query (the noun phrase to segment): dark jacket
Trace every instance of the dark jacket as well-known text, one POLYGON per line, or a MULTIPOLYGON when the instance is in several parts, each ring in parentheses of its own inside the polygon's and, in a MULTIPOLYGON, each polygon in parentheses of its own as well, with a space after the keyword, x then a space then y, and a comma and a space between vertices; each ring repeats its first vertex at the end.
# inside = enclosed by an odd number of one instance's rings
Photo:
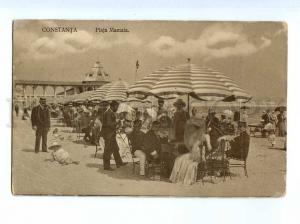
POLYGON ((136 150, 142 150, 143 145, 143 141, 145 137, 145 133, 144 133, 141 131, 137 129, 134 129, 128 136, 131 143, 132 151, 133 154, 136 150))
POLYGON ((109 138, 116 133, 116 127, 117 123, 116 121, 116 117, 114 113, 111 109, 108 109, 108 110, 104 112, 103 118, 103 122, 101 134, 102 134, 104 138, 109 138))
POLYGON ((41 106, 42 105, 37 105, 39 106, 35 106, 32 110, 31 119, 32 127, 35 126, 37 126, 37 128, 50 128, 50 111, 48 106, 45 106, 44 110, 41 106))
POLYGON ((189 114, 185 111, 176 111, 174 114, 174 122, 175 140, 178 141, 183 141, 184 135, 185 123, 186 125, 187 120, 189 120, 189 114))
POLYGON ((156 135, 152 130, 149 130, 145 135, 142 144, 142 152, 143 150, 148 157, 152 152, 157 151, 157 153, 159 153, 161 149, 161 139, 158 137, 156 135))
POLYGON ((243 132, 241 132, 240 135, 235 138, 233 142, 231 142, 231 148, 228 152, 227 150, 227 156, 237 159, 239 159, 246 160, 248 156, 250 142, 250 138, 249 134, 245 131, 243 132))

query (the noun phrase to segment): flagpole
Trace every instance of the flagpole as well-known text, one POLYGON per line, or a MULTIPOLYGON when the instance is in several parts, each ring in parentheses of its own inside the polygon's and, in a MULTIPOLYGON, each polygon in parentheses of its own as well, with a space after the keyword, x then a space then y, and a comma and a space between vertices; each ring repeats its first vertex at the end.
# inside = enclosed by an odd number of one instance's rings
POLYGON ((137 74, 139 66, 139 60, 136 61, 136 66, 135 75, 134 82, 138 81, 137 80, 137 74))

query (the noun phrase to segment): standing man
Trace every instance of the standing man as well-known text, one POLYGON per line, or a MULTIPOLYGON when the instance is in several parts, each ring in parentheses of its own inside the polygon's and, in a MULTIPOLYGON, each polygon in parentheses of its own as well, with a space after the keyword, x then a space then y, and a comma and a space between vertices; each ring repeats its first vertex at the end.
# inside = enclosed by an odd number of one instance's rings
POLYGON ((162 115, 163 114, 165 113, 163 112, 167 112, 165 108, 164 107, 164 100, 160 98, 158 100, 158 104, 157 117, 158 121, 162 115))
POLYGON ((119 105, 119 103, 115 101, 111 101, 109 108, 104 112, 103 119, 102 133, 105 143, 103 158, 104 171, 105 170, 113 171, 113 170, 110 166, 110 160, 112 153, 113 155, 118 169, 120 166, 127 165, 122 160, 119 153, 119 149, 118 145, 116 141, 116 129, 117 123, 115 114, 118 109, 119 105))
POLYGON ((173 123, 174 121, 175 141, 180 142, 182 142, 184 139, 184 135, 185 125, 188 119, 189 120, 190 118, 189 113, 184 110, 185 105, 186 106, 185 102, 181 99, 179 99, 173 104, 176 109, 176 111, 174 114, 173 123))
POLYGON ((19 107, 18 103, 16 103, 14 108, 15 110, 16 115, 18 118, 19 114, 19 107))
POLYGON ((41 137, 42 139, 42 151, 44 152, 48 152, 47 149, 47 135, 50 129, 50 112, 49 108, 46 104, 46 99, 44 98, 40 98, 39 105, 34 107, 32 111, 31 118, 32 127, 36 132, 35 148, 35 152, 38 153, 39 151, 41 137))

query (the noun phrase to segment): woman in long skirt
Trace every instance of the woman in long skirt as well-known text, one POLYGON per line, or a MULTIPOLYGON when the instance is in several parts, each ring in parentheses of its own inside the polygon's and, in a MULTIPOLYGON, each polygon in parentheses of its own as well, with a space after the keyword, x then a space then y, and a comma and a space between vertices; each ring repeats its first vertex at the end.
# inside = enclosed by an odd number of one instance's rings
POLYGON ((192 119, 187 122, 184 138, 186 147, 188 148, 190 152, 182 155, 176 158, 172 171, 170 178, 170 181, 174 183, 181 183, 185 185, 190 185, 196 182, 197 176, 197 171, 199 162, 203 161, 205 154, 204 149, 205 145, 211 151, 210 139, 208 134, 206 134, 205 121, 202 119, 198 121, 192 119))

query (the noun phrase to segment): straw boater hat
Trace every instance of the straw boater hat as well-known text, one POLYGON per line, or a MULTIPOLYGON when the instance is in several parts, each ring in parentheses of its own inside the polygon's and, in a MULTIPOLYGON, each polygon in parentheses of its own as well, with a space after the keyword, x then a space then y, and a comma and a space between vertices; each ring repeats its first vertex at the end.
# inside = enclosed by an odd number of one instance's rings
POLYGON ((186 103, 181 99, 177 99, 176 103, 175 101, 173 105, 176 107, 180 106, 185 107, 186 105, 186 103))
POLYGON ((52 150, 53 150, 57 147, 61 147, 61 143, 60 145, 57 141, 53 141, 51 145, 50 147, 49 145, 49 149, 52 150))

